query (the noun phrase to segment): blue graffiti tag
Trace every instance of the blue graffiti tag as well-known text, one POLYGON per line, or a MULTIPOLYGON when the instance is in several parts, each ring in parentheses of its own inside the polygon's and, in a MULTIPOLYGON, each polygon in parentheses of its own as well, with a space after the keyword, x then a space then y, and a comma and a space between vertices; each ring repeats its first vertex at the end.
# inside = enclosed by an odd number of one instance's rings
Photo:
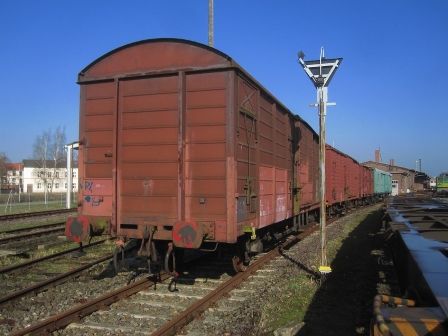
POLYGON ((87 190, 91 192, 93 188, 93 182, 91 181, 85 181, 85 190, 87 190))

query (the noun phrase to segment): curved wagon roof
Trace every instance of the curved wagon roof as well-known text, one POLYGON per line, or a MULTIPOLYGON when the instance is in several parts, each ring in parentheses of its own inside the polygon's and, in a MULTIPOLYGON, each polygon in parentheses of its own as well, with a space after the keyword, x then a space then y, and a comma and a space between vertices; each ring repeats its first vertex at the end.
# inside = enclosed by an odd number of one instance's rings
POLYGON ((302 121, 316 136, 317 134, 309 124, 297 115, 293 113, 242 67, 228 55, 216 49, 200 43, 184 39, 170 38, 158 38, 144 40, 128 44, 115 49, 101 56, 84 68, 78 75, 78 84, 91 82, 106 81, 136 77, 158 75, 168 75, 180 71, 190 72, 199 71, 213 71, 234 69, 254 83, 266 95, 279 106, 296 119, 302 121))

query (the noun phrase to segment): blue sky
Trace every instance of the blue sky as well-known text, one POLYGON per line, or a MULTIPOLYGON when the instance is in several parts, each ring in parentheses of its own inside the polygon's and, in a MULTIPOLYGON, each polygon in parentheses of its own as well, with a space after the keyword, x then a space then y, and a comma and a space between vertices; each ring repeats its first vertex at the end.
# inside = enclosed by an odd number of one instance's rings
MULTIPOLYGON (((344 57, 343 62, 329 89, 330 101, 337 101, 337 106, 329 108, 327 122, 327 141, 360 161, 373 160, 375 148, 381 147, 383 163, 393 158, 398 165, 415 168, 416 159, 422 159, 422 169, 432 176, 448 169, 447 142, 447 89, 448 67, 444 63, 448 50, 448 1, 444 0, 359 0, 333 1, 215 0, 215 47, 231 56, 287 106, 306 120, 317 130, 318 122, 316 110, 307 106, 315 101, 315 91, 311 83, 297 63, 297 51, 302 49, 309 59, 318 58, 321 45, 325 47, 327 57, 344 57)), ((33 143, 37 135, 50 128, 65 126, 69 143, 78 139, 79 90, 76 80, 78 72, 97 57, 121 45, 148 38, 172 37, 189 39, 207 44, 207 28, 208 0, 121 1, 53 0, 28 1, 2 0, 0 4, 0 67, 2 78, 0 85, 0 152, 5 152, 13 162, 31 157, 33 143)))

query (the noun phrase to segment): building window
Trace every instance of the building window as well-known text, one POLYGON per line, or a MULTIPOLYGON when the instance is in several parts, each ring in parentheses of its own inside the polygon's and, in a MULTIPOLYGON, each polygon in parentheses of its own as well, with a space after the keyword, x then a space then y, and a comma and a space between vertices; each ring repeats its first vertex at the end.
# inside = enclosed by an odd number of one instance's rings
POLYGON ((38 189, 42 188, 41 187, 41 183, 38 183, 37 186, 38 189))
POLYGON ((55 183, 55 189, 58 189, 59 187, 59 183, 55 183))
POLYGON ((77 188, 76 187, 76 183, 73 183, 72 186, 73 189, 77 188))
POLYGON ((66 170, 65 175, 66 178, 68 175, 66 170))
POLYGON ((59 172, 56 172, 55 175, 56 178, 59 178, 59 172))
POLYGON ((12 178, 12 183, 15 183, 16 181, 16 179, 14 178, 12 178))
POLYGON ((51 178, 51 172, 48 172, 47 175, 48 178, 51 178))
POLYGON ((48 183, 47 188, 50 189, 51 189, 52 185, 51 183, 48 183))
POLYGON ((66 190, 67 188, 67 184, 66 182, 64 187, 65 187, 66 190))
POLYGON ((76 172, 74 171, 73 170, 72 177, 76 177, 76 172))

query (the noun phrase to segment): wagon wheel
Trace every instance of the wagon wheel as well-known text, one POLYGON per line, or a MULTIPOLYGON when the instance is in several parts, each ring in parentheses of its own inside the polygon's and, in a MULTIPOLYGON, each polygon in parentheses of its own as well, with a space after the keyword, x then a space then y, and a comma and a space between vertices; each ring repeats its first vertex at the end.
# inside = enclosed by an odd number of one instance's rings
POLYGON ((247 265, 245 264, 244 259, 237 255, 236 255, 232 257, 232 265, 235 272, 243 272, 247 269, 247 265))
POLYGON ((124 249, 121 247, 117 247, 119 246, 115 247, 113 254, 113 264, 115 273, 118 274, 122 267, 122 264, 124 260, 124 249), (119 256, 121 253, 121 260, 119 260, 119 256))

